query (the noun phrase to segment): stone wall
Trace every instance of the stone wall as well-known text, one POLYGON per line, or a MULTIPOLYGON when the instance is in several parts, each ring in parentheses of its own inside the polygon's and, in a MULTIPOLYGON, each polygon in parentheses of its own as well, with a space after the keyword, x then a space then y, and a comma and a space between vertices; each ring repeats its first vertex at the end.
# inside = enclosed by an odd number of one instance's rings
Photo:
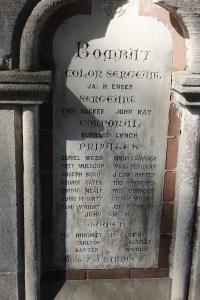
POLYGON ((0 24, 0 69, 6 70, 4 69, 18 68, 19 64, 19 54, 21 35, 26 21, 31 12, 34 7, 40 0, 21 0, 17 1, 9 0, 7 1, 1 1, 0 8, 0 13, 1 17, 0 24))
MULTIPOLYGON (((0 2, 0 69, 10 71, 0 73, 0 86, 1 160, 0 227, 1 244, 0 255, 0 293, 4 299, 39 299, 40 289, 40 235, 39 231, 40 219, 39 212, 41 208, 42 238, 42 278, 46 280, 80 280, 68 284, 60 293, 60 300, 71 290, 70 298, 74 297, 74 289, 80 295, 80 286, 86 282, 89 289, 83 287, 86 297, 91 294, 91 280, 95 280, 93 287, 97 286, 91 297, 98 297, 104 299, 98 289, 123 287, 130 291, 127 297, 134 291, 138 291, 138 300, 141 295, 141 282, 146 285, 148 291, 152 291, 152 298, 160 297, 163 287, 166 293, 165 298, 169 297, 171 287, 169 277, 172 281, 172 300, 186 300, 188 293, 188 283, 190 278, 189 300, 195 300, 199 298, 198 280, 199 276, 199 213, 195 216, 196 211, 198 187, 199 139, 199 104, 200 82, 199 78, 200 20, 199 15, 200 5, 199 1, 155 1, 171 13, 152 5, 152 1, 141 0, 140 14, 154 17, 165 24, 172 33, 175 45, 173 70, 175 74, 173 81, 171 101, 169 116, 168 139, 163 197, 158 268, 143 269, 73 270, 54 271, 53 262, 53 198, 52 194, 53 182, 53 104, 50 95, 50 74, 42 73, 24 73, 19 69, 21 53, 21 66, 28 70, 42 68, 52 69, 52 40, 57 28, 65 18, 73 15, 90 13, 89 1, 45 0, 9 0, 0 2), (41 206, 38 179, 38 161, 37 154, 38 146, 40 151, 39 162, 41 181, 41 206), (38 113, 37 105, 46 102, 40 108, 40 144, 38 145, 38 113), (153 292, 159 282, 159 293, 155 296, 153 292), (147 278, 158 280, 150 286, 147 278), (113 281, 112 279, 129 279, 124 286, 124 281, 113 281), (188 72, 180 72, 176 77, 176 71, 185 71, 186 67, 188 72), (27 158, 31 146, 31 159, 27 158), (193 231, 195 225, 195 238, 193 242, 193 231), (40 10, 34 9, 39 2, 40 10), (20 52, 22 32, 24 33, 20 52), (109 279, 106 283, 99 279, 109 279), (188 142, 190 147, 184 147, 188 142), (132 279, 143 279, 138 281, 132 279)), ((122 297, 114 293, 107 297, 122 297)))

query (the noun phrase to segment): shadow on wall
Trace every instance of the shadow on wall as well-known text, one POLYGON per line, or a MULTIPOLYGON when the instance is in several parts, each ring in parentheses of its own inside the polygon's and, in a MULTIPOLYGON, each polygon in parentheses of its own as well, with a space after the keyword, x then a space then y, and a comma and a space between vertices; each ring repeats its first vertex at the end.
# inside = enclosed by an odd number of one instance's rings
MULTIPOLYGON (((77 1, 75 4, 67 6, 57 11, 48 21, 44 26, 40 36, 40 55, 41 67, 44 69, 52 69, 56 73, 56 67, 52 58, 53 56, 53 39, 56 32, 59 27, 66 19, 76 15, 91 15, 91 3, 89 6, 87 1, 77 1)), ((43 275, 41 297, 41 299, 50 300, 54 299, 66 280, 65 272, 66 266, 65 258, 66 248, 65 234, 66 222, 66 202, 64 198, 57 212, 57 213, 62 221, 63 237, 59 243, 63 253, 62 270, 58 270, 58 273, 51 265, 52 270, 46 270, 43 275), (52 290, 49 290, 49 283, 47 289, 47 281, 53 280, 52 290), (53 274, 53 277, 49 274, 53 274)), ((104 37, 110 22, 118 9, 122 4, 128 2, 125 0, 117 0, 113 1, 109 0, 101 0, 104 2, 105 8, 108 15, 107 22, 106 22, 100 18, 96 21, 96 25, 88 33, 86 40, 88 41, 104 37), (115 2, 114 6, 109 4, 115 2)), ((74 94, 73 95, 66 86, 65 94, 61 95, 68 101, 68 106, 72 105, 80 111, 83 109, 87 109, 74 94)), ((66 79, 64 75, 71 61, 75 54, 71 47, 67 48, 67 45, 64 45, 66 51, 72 51, 67 53, 68 60, 67 64, 63 65, 63 69, 58 71, 64 76, 61 76, 61 82, 59 82, 60 86, 65 87, 66 85, 66 79)), ((46 163, 47 166, 52 166, 53 157, 48 156, 44 157, 43 153, 46 153, 47 148, 51 149, 53 144, 53 139, 49 140, 49 145, 45 141, 41 139, 41 146, 40 165, 42 165, 42 161, 47 159, 52 160, 46 163)), ((63 140, 80 140, 80 132, 70 134, 69 131, 62 130, 62 136, 63 140)), ((63 143, 60 147, 60 153, 65 154, 66 152, 66 143, 63 143)), ((52 175, 52 169, 42 169, 41 173, 45 172, 45 175, 40 175, 45 177, 48 171, 51 177, 52 175)), ((48 251, 44 245, 41 258, 46 259, 46 251, 48 251)), ((50 252, 48 259, 52 264, 54 257, 53 251, 50 252)), ((85 115, 83 119, 87 120, 87 116, 92 120, 96 120, 95 115, 85 115)), ((72 128, 75 126, 73 118, 66 124, 72 128)), ((52 244, 54 239, 52 230, 48 231, 48 233, 51 237, 52 244)), ((105 128, 99 127, 97 132, 103 132, 105 128)), ((42 199, 43 203, 48 201, 47 199, 42 199)), ((45 111, 45 105, 44 103, 42 110, 45 111)), ((56 245, 51 245, 54 250, 56 245)), ((76 29, 81 31, 81 27, 76 29)), ((44 198, 45 194, 42 194, 42 198, 44 198)), ((53 210, 51 206, 51 215, 53 210)), ((51 228, 51 219, 49 225, 51 228)), ((53 178, 51 178, 51 182, 53 182, 53 178)), ((43 118, 42 114, 40 118, 43 118)), ((53 118, 52 114, 50 117, 53 118)), ((53 81, 54 85, 55 81, 53 81)), ((51 202, 50 198, 49 202, 51 202)))
POLYGON ((19 68, 19 63, 20 49, 20 45, 22 33, 25 26, 25 24, 31 12, 34 8, 40 1, 41 0, 27 0, 20 13, 15 23, 14 30, 13 29, 12 48, 12 69, 19 68))
POLYGON ((120 14, 121 9, 119 8, 124 4, 130 1, 128 0, 78 0, 73 4, 68 5, 64 7, 56 12, 54 14, 46 23, 43 28, 40 35, 40 50, 41 68, 48 69, 52 69, 52 62, 53 64, 52 56, 53 58, 52 50, 52 46, 53 38, 56 32, 59 27, 66 19, 76 15, 87 15, 91 14, 92 7, 91 6, 92 1, 99 1, 103 3, 105 11, 108 16, 107 23, 101 21, 101 27, 99 26, 98 30, 88 35, 88 40, 96 39, 99 38, 104 37, 108 26, 113 17, 115 16, 116 12, 120 14))

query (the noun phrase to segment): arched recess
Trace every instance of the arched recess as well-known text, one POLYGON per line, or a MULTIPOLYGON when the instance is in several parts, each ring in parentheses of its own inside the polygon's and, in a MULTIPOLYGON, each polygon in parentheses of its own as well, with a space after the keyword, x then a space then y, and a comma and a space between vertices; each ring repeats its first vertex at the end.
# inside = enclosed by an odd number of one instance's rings
POLYGON ((27 71, 36 71, 39 67, 39 36, 45 22, 57 11, 61 8, 65 7, 69 5, 73 5, 80 8, 80 6, 87 7, 88 3, 88 8, 85 12, 83 9, 83 13, 89 13, 89 2, 91 1, 86 0, 82 1, 78 0, 41 0, 38 4, 33 10, 27 21, 22 35, 20 51, 20 70, 27 71))
POLYGON ((158 0, 154 0, 154 3, 160 5, 181 20, 187 29, 189 36, 188 46, 187 53, 187 60, 188 70, 192 73, 200 73, 200 17, 199 19, 200 11, 200 3, 198 0, 194 1, 188 0, 168 0, 162 1, 158 0))
MULTIPOLYGON (((44 25, 59 9, 72 5, 77 8, 78 12, 84 14, 89 14, 91 6, 91 0, 42 0, 36 5, 28 19, 24 28, 21 40, 20 53, 20 70, 25 71, 33 71, 38 70, 40 66, 39 57, 39 39, 40 33, 44 25)), ((124 1, 125 4, 128 0, 121 0, 116 2, 115 7, 116 11, 119 6, 121 6, 124 1)))
MULTIPOLYGON (((23 32, 21 41, 20 56, 20 69, 23 71, 34 71, 40 69, 39 48, 39 37, 42 29, 45 23, 60 9, 69 5, 79 6, 82 5, 83 1, 75 0, 42 0, 34 9, 28 19, 23 32)), ((159 5, 163 7, 182 21, 189 35, 188 44, 189 46, 187 50, 188 71, 192 73, 200 73, 200 26, 200 20, 199 16, 200 10, 200 1, 190 1, 170 0, 162 1, 154 0, 154 3, 159 5)), ((91 0, 84 0, 84 3, 88 5, 88 10, 82 13, 89 13, 90 5, 91 0)), ((184 284, 187 282, 183 282, 180 284, 184 284)), ((179 299, 184 299, 182 298, 176 298, 179 299)), ((176 299, 175 297, 172 299, 176 299)))
MULTIPOLYGON (((39 67, 39 35, 42 28, 45 23, 57 10, 70 4, 77 6, 83 5, 83 1, 77 0, 41 0, 38 4, 33 10, 27 21, 22 35, 20 53, 20 69, 26 71, 37 70, 39 67)), ((159 5, 166 9, 175 16, 182 21, 185 27, 189 34, 189 40, 187 52, 188 69, 193 73, 200 73, 200 45, 199 41, 200 33, 200 20, 199 16, 200 12, 200 5, 199 1, 195 1, 187 0, 183 1, 177 0, 165 0, 167 1, 154 0, 154 3, 159 5)), ((84 0, 84 4, 88 4, 88 10, 90 5, 90 0, 84 0)))
POLYGON ((14 69, 18 69, 19 67, 19 61, 20 45, 22 33, 27 20, 29 16, 34 8, 38 3, 41 0, 30 0, 32 1, 27 0, 29 1, 24 1, 24 4, 18 15, 14 25, 12 36, 11 53, 11 57, 12 59, 11 64, 11 68, 14 69))

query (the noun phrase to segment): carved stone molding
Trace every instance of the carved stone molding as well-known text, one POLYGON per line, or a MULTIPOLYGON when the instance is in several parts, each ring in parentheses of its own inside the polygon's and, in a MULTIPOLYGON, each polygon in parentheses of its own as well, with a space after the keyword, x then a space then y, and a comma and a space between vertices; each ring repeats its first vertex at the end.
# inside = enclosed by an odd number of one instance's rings
POLYGON ((175 95, 176 101, 184 106, 190 106, 199 107, 200 105, 200 101, 199 97, 200 91, 200 75, 198 74, 192 74, 187 72, 181 71, 180 72, 176 72, 172 74, 172 88, 176 93, 175 95))
POLYGON ((15 104, 28 105, 28 104, 32 105, 36 104, 38 105, 43 103, 49 100, 50 96, 51 88, 51 71, 35 72, 16 72, 2 71, 0 74, 0 104, 15 104))
POLYGON ((38 57, 39 57, 38 52, 38 38, 42 27, 47 20, 59 9, 67 5, 72 4, 77 4, 78 6, 79 1, 73 0, 41 0, 35 7, 32 12, 27 21, 22 35, 20 53, 20 69, 25 71, 32 70, 36 70, 39 64, 38 57))

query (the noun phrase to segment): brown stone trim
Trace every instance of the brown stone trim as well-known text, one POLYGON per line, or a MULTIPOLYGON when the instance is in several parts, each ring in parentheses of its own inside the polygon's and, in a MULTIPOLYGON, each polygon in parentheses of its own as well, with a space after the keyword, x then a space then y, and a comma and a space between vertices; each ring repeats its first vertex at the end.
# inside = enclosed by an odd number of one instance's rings
POLYGON ((161 22, 166 26, 167 26, 172 36, 174 46, 173 61, 173 70, 181 71, 186 69, 186 49, 185 38, 188 38, 188 34, 184 28, 183 30, 183 26, 180 26, 179 22, 178 22, 176 17, 174 17, 174 14, 169 14, 169 12, 163 8, 158 6, 158 5, 153 4, 153 0, 140 0, 140 10, 139 14, 142 16, 150 16, 155 18, 161 22))
POLYGON ((106 269, 104 270, 87 270, 87 279, 122 279, 129 278, 130 276, 130 269, 106 269))
POLYGON ((166 166, 166 170, 175 170, 177 165, 177 160, 178 150, 179 140, 176 136, 175 138, 170 138, 168 139, 167 154, 166 166))
POLYGON ((174 203, 163 203, 162 211, 161 226, 161 234, 172 234, 173 228, 173 223, 174 207, 174 203))
POLYGON ((130 278, 164 278, 168 277, 169 272, 168 268, 161 268, 157 269, 155 268, 151 268, 149 269, 131 269, 130 272, 130 278))
POLYGON ((130 279, 149 278, 167 278, 169 274, 169 269, 167 268, 150 268, 148 269, 113 269, 103 270, 99 269, 89 270, 78 270, 56 271, 47 271, 43 272, 42 277, 43 280, 84 280, 117 279, 125 279, 132 278, 130 279))
POLYGON ((170 234, 161 234, 160 241, 159 258, 158 264, 159 268, 168 268, 169 264, 169 256, 171 243, 172 239, 172 235, 170 234))
POLYGON ((165 177, 163 193, 163 201, 166 202, 174 202, 175 198, 175 192, 176 176, 176 172, 174 171, 168 171, 170 172, 166 172, 165 177))
POLYGON ((180 120, 179 116, 178 109, 174 103, 173 102, 170 106, 169 117, 169 123, 168 132, 168 136, 172 137, 176 137, 180 135, 180 120))
POLYGON ((85 270, 67 270, 65 274, 65 279, 68 280, 85 280, 87 277, 87 271, 85 270))

